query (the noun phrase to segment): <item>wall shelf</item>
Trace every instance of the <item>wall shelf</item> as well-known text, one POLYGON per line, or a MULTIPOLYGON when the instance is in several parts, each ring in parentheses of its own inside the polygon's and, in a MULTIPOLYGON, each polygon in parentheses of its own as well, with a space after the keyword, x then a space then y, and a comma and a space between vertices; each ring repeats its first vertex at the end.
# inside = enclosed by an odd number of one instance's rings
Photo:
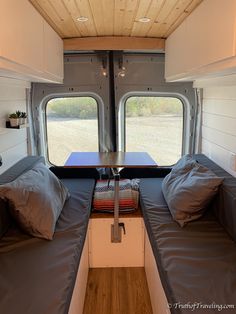
POLYGON ((14 127, 13 128, 10 124, 10 121, 6 121, 6 128, 15 129, 20 129, 24 128, 29 127, 29 124, 28 123, 19 125, 14 127))

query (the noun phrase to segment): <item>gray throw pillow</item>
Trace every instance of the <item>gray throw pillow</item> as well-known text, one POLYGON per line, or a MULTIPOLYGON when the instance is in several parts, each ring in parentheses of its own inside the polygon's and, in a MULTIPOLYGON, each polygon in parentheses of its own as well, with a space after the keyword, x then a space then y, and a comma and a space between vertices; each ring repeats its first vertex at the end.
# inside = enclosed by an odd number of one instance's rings
POLYGON ((182 228, 187 223, 201 217, 204 211, 211 200, 217 193, 219 185, 222 183, 223 179, 218 177, 210 170, 199 164, 189 156, 185 156, 174 166, 172 170, 164 179, 162 185, 162 191, 174 220, 178 222, 182 228))
POLYGON ((192 168, 196 163, 196 161, 194 160, 190 154, 186 154, 188 155, 185 155, 181 158, 178 161, 173 167, 172 169, 172 173, 174 172, 183 173, 181 172, 186 172, 192 169, 192 168))
POLYGON ((68 195, 68 190, 62 183, 43 163, 39 163, 30 170, 26 172, 13 181, 9 183, 0 186, 0 197, 8 200, 13 215, 21 227, 29 234, 36 237, 52 240, 55 228, 56 222, 60 214, 68 195))

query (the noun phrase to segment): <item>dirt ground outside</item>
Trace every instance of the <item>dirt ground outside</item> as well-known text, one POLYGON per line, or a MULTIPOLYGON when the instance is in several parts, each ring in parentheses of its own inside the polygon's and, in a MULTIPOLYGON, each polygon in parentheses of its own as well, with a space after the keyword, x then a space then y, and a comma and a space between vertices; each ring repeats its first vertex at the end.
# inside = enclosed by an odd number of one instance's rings
MULTIPOLYGON (((162 116, 140 117, 132 117, 126 118, 126 151, 132 152, 133 151, 148 152, 157 163, 159 165, 170 165, 175 163, 181 155, 182 141, 182 117, 167 115, 160 115, 162 116)), ((56 165, 63 165, 71 152, 76 151, 86 152, 87 151, 98 151, 98 125, 97 120, 89 119, 84 120, 80 119, 56 118, 55 117, 51 118, 48 116, 47 125, 49 156, 49 160, 56 165)))

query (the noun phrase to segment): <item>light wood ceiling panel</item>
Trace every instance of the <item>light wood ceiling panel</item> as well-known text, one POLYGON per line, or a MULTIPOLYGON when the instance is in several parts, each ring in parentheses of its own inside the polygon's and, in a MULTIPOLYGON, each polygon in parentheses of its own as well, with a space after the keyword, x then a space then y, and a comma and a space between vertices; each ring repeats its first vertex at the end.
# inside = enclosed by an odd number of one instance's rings
POLYGON ((82 37, 95 36, 97 36, 97 33, 93 17, 91 8, 88 2, 89 1, 81 0, 74 1, 68 0, 63 0, 64 5, 65 7, 68 11, 77 29, 80 33, 82 37), (88 21, 85 23, 81 23, 77 21, 78 16, 83 16, 88 17, 88 21))
POLYGON ((193 1, 191 0, 175 0, 171 1, 165 1, 163 5, 161 10, 160 10, 158 15, 154 21, 149 31, 148 30, 148 34, 151 38, 157 31, 161 37, 163 37, 172 24, 178 19, 179 13, 184 11, 187 6, 193 1))
MULTIPOLYGON (((126 0, 125 3, 125 8, 123 11, 123 19, 120 21, 117 22, 121 25, 121 30, 120 34, 122 34, 122 36, 130 36, 133 27, 137 12, 139 6, 140 0, 126 0)), ((117 36, 119 36, 119 33, 117 33, 117 36)), ((120 1, 115 1, 118 2, 120 1)))
MULTIPOLYGON (((136 17, 131 34, 131 36, 139 36, 146 37, 151 27, 155 21, 157 16, 160 12, 166 0, 151 0, 153 1, 148 1, 146 2, 148 5, 144 11, 144 7, 145 8, 143 5, 143 11, 139 10, 136 17), (151 19, 150 23, 141 23, 137 20, 142 17, 145 16, 151 19)), ((160 37, 159 35, 157 36, 152 36, 155 37, 160 37)))
POLYGON ((109 36, 123 36, 142 37, 167 38, 178 26, 203 0, 29 0, 39 12, 48 22, 62 38, 109 36), (150 22, 146 23, 142 23, 138 21, 141 17, 146 17, 150 18, 150 22), (89 21, 83 22, 78 22, 77 18, 81 16, 87 17, 89 21))
POLYGON ((176 20, 177 21, 173 22, 165 34, 166 38, 177 28, 190 13, 204 0, 193 0, 180 14, 176 20))

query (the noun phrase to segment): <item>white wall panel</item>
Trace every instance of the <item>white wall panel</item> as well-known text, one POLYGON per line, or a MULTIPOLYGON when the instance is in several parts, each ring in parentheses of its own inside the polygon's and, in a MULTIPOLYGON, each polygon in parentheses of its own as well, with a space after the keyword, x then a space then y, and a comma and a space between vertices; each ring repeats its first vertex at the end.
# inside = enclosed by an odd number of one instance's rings
POLYGON ((236 153, 236 86, 218 86, 216 87, 208 87, 204 88, 203 97, 202 127, 202 152, 205 154, 234 176, 236 176, 236 172, 230 166, 230 161, 232 153, 236 153))
POLYGON ((17 110, 26 111, 26 87, 30 86, 28 83, 11 79, 0 78, 0 154, 3 160, 3 165, 0 169, 0 173, 4 172, 8 168, 17 161, 27 155, 27 138, 26 129, 14 130, 16 129, 6 129, 5 126, 6 121, 9 114, 17 110))
POLYGON ((17 145, 14 147, 9 149, 9 150, 1 152, 0 154, 1 154, 3 162, 3 164, 0 169, 0 174, 2 173, 19 160, 26 156, 27 154, 27 147, 26 143, 22 143, 18 145, 17 145))
MULTIPOLYGON (((0 126, 1 128, 5 128, 5 124, 8 117, 9 113, 15 112, 17 110, 26 111, 25 103, 25 99, 21 99, 23 100, 4 101, 1 101, 0 99, 0 126)), ((0 97, 1 99, 1 95, 0 93, 0 97)))
POLYGON ((236 87, 234 86, 214 86, 212 87, 208 87, 205 89, 204 90, 204 98, 207 99, 213 99, 217 100, 228 99, 228 100, 233 99, 231 100, 236 100, 236 87))
POLYGON ((203 113, 202 121, 203 125, 213 129, 218 130, 224 133, 229 134, 236 135, 236 118, 227 117, 222 115, 217 115, 213 114, 203 113))
POLYGON ((217 145, 227 150, 232 152, 236 152, 236 137, 232 135, 226 134, 220 131, 210 128, 203 126, 202 129, 202 136, 204 139, 204 140, 214 144, 218 143, 217 144, 217 145))
POLYGON ((230 117, 236 118, 236 111, 235 109, 236 105, 235 100, 231 99, 225 100, 227 99, 212 99, 208 98, 206 102, 204 102, 203 107, 203 111, 207 113, 213 114, 230 117), (225 105, 221 105, 225 103, 227 105, 223 106, 225 105))
MULTIPOLYGON (((6 151, 18 145, 23 144, 25 143, 27 139, 26 128, 17 130, 13 129, 6 129, 6 131, 6 132, 1 135, 0 136, 0 143, 1 151, 6 151)), ((1 129, 4 130, 5 130, 5 129, 1 129)))

